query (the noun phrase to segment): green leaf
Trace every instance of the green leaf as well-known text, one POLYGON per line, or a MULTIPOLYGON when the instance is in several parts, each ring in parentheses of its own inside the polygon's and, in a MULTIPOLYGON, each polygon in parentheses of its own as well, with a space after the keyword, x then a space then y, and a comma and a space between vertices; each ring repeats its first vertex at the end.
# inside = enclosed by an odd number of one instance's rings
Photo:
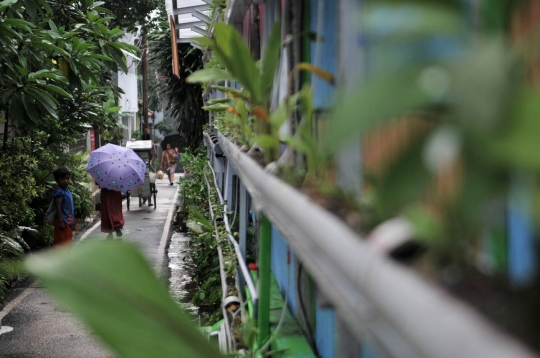
POLYGON ((19 19, 7 18, 9 19, 4 19, 3 24, 6 25, 16 28, 22 29, 29 32, 31 31, 31 27, 35 26, 31 23, 24 20, 19 19))
POLYGON ((205 69, 197 71, 190 75, 186 80, 187 82, 192 83, 197 83, 202 82, 204 83, 213 81, 218 82, 228 80, 234 80, 234 78, 229 72, 213 68, 208 68, 210 69, 205 69))
POLYGON ((28 74, 28 79, 30 79, 34 80, 40 78, 49 78, 61 81, 67 83, 67 81, 63 75, 61 75, 59 71, 52 71, 45 69, 28 74))
POLYGON ((52 14, 53 11, 49 4, 48 4, 46 0, 37 0, 38 3, 44 10, 45 8, 46 14, 52 14))
POLYGON ((70 94, 61 88, 55 85, 49 84, 44 84, 43 86, 49 90, 50 90, 59 94, 67 98, 72 99, 72 98, 71 94, 70 94))
POLYGON ((122 108, 122 106, 116 106, 108 108, 105 111, 105 113, 109 114, 110 113, 115 113, 121 110, 122 108))
POLYGON ((17 0, 5 0, 0 2, 0 11, 3 11, 5 8, 17 3, 17 0))
POLYGON ((109 57, 97 54, 93 54, 89 55, 89 57, 106 61, 113 62, 114 60, 109 57))
POLYGON ((215 24, 214 36, 215 38, 214 49, 217 49, 216 54, 225 65, 230 73, 250 92, 253 97, 256 104, 260 104, 262 95, 260 91, 260 77, 256 66, 249 49, 236 29, 232 26, 221 23, 215 24))
POLYGON ((137 55, 141 53, 141 49, 133 45, 123 42, 113 42, 109 43, 111 46, 119 50, 123 50, 131 53, 135 55, 137 55))
POLYGON ((215 112, 221 112, 226 111, 229 107, 230 109, 230 105, 222 104, 212 104, 214 105, 207 106, 203 106, 202 108, 208 111, 215 112))
POLYGON ((56 100, 50 94, 39 89, 31 88, 27 89, 28 94, 34 98, 39 104, 41 104, 48 113, 55 118, 58 118, 58 115, 56 111, 56 100))
POLYGON ((538 119, 540 115, 540 104, 538 100, 540 94, 539 90, 528 89, 521 92, 516 102, 515 113, 511 116, 512 120, 509 123, 501 139, 496 142, 492 149, 496 156, 506 163, 516 167, 524 167, 540 169, 540 155, 538 151, 538 134, 540 131, 540 122, 538 119))
POLYGON ((42 41, 32 41, 32 44, 40 48, 54 52, 54 55, 59 54, 60 54, 68 58, 71 57, 69 53, 63 49, 57 46, 56 46, 49 41, 45 40, 40 40, 42 41))
POLYGON ((190 216, 192 216, 195 221, 203 226, 208 230, 210 231, 214 230, 214 226, 213 225, 197 208, 191 206, 190 211, 190 216))
POLYGON ((48 23, 49 26, 51 30, 51 32, 58 34, 59 34, 59 31, 56 25, 53 21, 49 20, 48 23))
POLYGON ((388 216, 392 216, 399 212, 405 207, 418 201, 427 194, 427 189, 432 179, 432 175, 425 165, 423 154, 425 146, 425 142, 426 134, 411 144, 408 148, 401 151, 393 164, 375 181, 376 193, 382 213, 388 216))
POLYGON ((24 0, 24 3, 25 9, 28 13, 32 19, 36 19, 37 15, 37 10, 36 3, 32 0, 24 0))
POLYGON ((439 218, 430 210, 425 206, 414 204, 409 207, 404 208, 403 216, 407 217, 413 226, 416 238, 428 242, 434 239, 441 238, 444 233, 444 229, 439 218))
POLYGON ((32 97, 31 97, 24 93, 22 93, 21 96, 22 102, 24 106, 27 115, 30 120, 35 123, 39 123, 40 122, 42 117, 41 116, 37 109, 32 97))
POLYGON ((341 100, 336 106, 329 126, 324 138, 324 144, 326 151, 335 152, 346 141, 352 136, 358 135, 361 131, 373 126, 376 122, 388 119, 406 110, 416 110, 429 103, 431 99, 430 93, 422 89, 419 83, 419 77, 422 69, 417 68, 373 79, 371 82, 350 89, 338 96, 341 100))
POLYGON ((293 148, 296 149, 303 154, 310 154, 311 149, 305 142, 300 139, 293 137, 287 137, 285 140, 286 143, 293 148))
POLYGON ((251 141, 253 144, 257 144, 260 147, 266 150, 273 150, 278 148, 279 146, 279 139, 274 136, 270 135, 262 134, 264 135, 259 135, 252 138, 251 141))
POLYGON ((217 104, 219 103, 224 104, 231 103, 232 99, 227 97, 225 98, 218 98, 209 100, 208 102, 212 104, 217 104))
POLYGON ((9 89, 0 94, 0 98, 1 102, 8 102, 11 97, 15 92, 15 89, 9 89))
POLYGON ((110 55, 114 60, 117 65, 125 72, 123 73, 128 73, 129 71, 128 67, 127 67, 125 55, 120 51, 111 51, 110 55))
POLYGON ((213 85, 212 83, 211 88, 213 89, 217 89, 215 90, 221 91, 225 93, 234 95, 236 97, 242 98, 246 100, 247 99, 245 94, 243 90, 240 90, 228 87, 217 85, 213 85))
POLYGON ((15 67, 16 67, 18 71, 20 76, 22 77, 26 77, 27 73, 28 73, 27 70, 26 66, 22 67, 24 66, 20 66, 16 64, 15 63, 15 67))
POLYGON ((148 263, 135 246, 122 242, 92 242, 81 244, 72 250, 58 250, 41 255, 35 255, 26 262, 26 266, 30 272, 38 277, 61 305, 76 314, 120 356, 129 357, 172 357, 176 356, 197 357, 221 357, 216 346, 205 338, 172 298, 164 284, 155 275, 148 263))
POLYGON ((13 96, 10 106, 10 116, 11 118, 15 123, 20 125, 24 123, 24 106, 19 97, 17 96, 13 96))
POLYGON ((213 40, 206 37, 201 37, 197 38, 195 38, 192 40, 196 42, 203 46, 212 46, 214 42, 213 41, 213 40))
POLYGON ((270 114, 270 118, 269 120, 273 128, 278 129, 283 125, 287 119, 287 105, 285 100, 279 107, 270 114))

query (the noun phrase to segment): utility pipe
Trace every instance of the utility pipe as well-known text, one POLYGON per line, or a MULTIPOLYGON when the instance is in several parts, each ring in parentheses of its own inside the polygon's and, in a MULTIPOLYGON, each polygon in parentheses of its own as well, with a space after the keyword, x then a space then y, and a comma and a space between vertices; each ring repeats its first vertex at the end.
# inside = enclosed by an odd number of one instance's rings
MULTIPOLYGON (((209 182, 207 178, 206 173, 203 172, 205 183, 207 187, 208 195, 209 207, 210 215, 214 228, 214 233, 217 244, 218 257, 222 291, 222 301, 223 303, 227 295, 227 286, 225 273, 224 262, 223 256, 221 248, 219 244, 219 235, 214 218, 215 218, 213 208, 211 197, 211 191, 209 182)), ((221 308, 222 312, 225 322, 224 333, 225 331, 225 349, 226 349, 224 353, 229 353, 229 348, 235 346, 232 333, 230 332, 231 323, 229 320, 226 309, 222 303, 221 308)))
MULTIPOLYGON (((219 133, 219 140, 222 148, 249 192, 256 210, 263 213, 282 234, 294 251, 297 258, 308 270, 323 295, 334 307, 357 341, 361 342, 367 331, 393 356, 423 358, 486 358, 531 358, 537 356, 514 339, 498 330, 475 310, 468 305, 421 279, 412 271, 403 266, 393 262, 367 245, 359 236, 339 219, 316 204, 298 191, 265 171, 252 159, 240 151, 237 146, 219 133)), ((259 299, 260 311, 264 312, 262 305, 263 296, 262 290, 259 299)), ((270 224, 264 220, 264 233, 270 224)), ((266 238, 261 238, 261 245, 267 245, 266 238)), ((264 289, 262 281, 259 288, 264 289)))
POLYGON ((227 215, 228 209, 224 202, 223 198, 217 185, 217 181, 212 166, 208 161, 208 164, 211 170, 213 175, 214 183, 220 202, 220 204, 224 205, 224 221, 229 241, 233 245, 241 271, 251 296, 253 300, 254 307, 257 307, 258 294, 253 281, 246 264, 245 259, 238 244, 232 235, 229 224, 227 215))

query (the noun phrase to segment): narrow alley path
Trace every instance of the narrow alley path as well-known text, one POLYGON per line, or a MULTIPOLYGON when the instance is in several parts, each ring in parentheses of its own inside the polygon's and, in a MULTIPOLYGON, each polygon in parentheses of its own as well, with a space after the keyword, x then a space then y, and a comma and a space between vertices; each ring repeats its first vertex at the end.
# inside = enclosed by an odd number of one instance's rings
MULTIPOLYGON (((21 358, 25 357, 40 358, 73 358, 77 357, 94 358, 115 357, 98 340, 94 335, 90 332, 69 313, 57 306, 46 293, 42 285, 28 277, 12 289, 0 314, 0 324, 3 328, 0 332, 0 357, 21 358)), ((170 186, 167 180, 157 180, 157 207, 139 206, 137 198, 132 198, 129 212, 124 199, 124 211, 125 223, 122 240, 133 243, 139 247, 159 276, 166 279, 168 275, 167 243, 172 233, 171 229, 178 189, 177 185, 170 186)), ((100 221, 98 220, 76 236, 74 246, 88 240, 103 240, 107 235, 100 232, 100 221)))

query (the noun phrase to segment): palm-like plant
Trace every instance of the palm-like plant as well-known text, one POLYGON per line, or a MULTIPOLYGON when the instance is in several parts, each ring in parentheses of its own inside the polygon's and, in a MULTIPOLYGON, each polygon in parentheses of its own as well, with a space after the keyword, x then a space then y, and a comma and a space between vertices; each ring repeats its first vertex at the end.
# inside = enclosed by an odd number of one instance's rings
POLYGON ((167 19, 162 17, 155 29, 148 34, 149 45, 149 63, 156 69, 158 78, 162 83, 159 90, 159 95, 167 101, 166 109, 171 111, 172 118, 177 118, 177 132, 181 137, 183 147, 196 149, 202 141, 202 128, 207 120, 205 112, 202 108, 203 104, 202 97, 202 87, 198 84, 190 84, 185 79, 191 74, 203 67, 201 51, 190 46, 179 46, 179 57, 181 61, 180 79, 174 76, 170 65, 172 60, 172 50, 169 25, 167 19))

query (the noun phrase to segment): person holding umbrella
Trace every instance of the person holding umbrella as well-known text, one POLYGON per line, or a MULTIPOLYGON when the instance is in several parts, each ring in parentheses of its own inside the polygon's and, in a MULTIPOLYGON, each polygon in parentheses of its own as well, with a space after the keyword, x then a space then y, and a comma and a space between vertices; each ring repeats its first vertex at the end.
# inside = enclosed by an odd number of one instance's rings
POLYGON ((112 232, 115 231, 117 237, 121 237, 125 221, 123 216, 122 205, 122 197, 121 192, 105 188, 101 188, 100 193, 100 204, 101 226, 101 232, 108 233, 107 239, 112 239, 112 232))
POLYGON ((91 152, 87 168, 87 171, 101 188, 101 202, 100 206, 101 220, 101 231, 109 233, 108 238, 112 238, 112 232, 115 231, 118 238, 122 235, 122 230, 124 226, 124 219, 122 211, 122 192, 125 192, 143 184, 145 176, 146 166, 144 162, 132 149, 121 147, 110 143, 91 152))
POLYGON ((167 143, 162 155, 162 159, 160 167, 161 169, 166 171, 169 177, 170 185, 174 185, 174 174, 176 167, 179 155, 177 146, 173 150, 170 143, 167 143))

